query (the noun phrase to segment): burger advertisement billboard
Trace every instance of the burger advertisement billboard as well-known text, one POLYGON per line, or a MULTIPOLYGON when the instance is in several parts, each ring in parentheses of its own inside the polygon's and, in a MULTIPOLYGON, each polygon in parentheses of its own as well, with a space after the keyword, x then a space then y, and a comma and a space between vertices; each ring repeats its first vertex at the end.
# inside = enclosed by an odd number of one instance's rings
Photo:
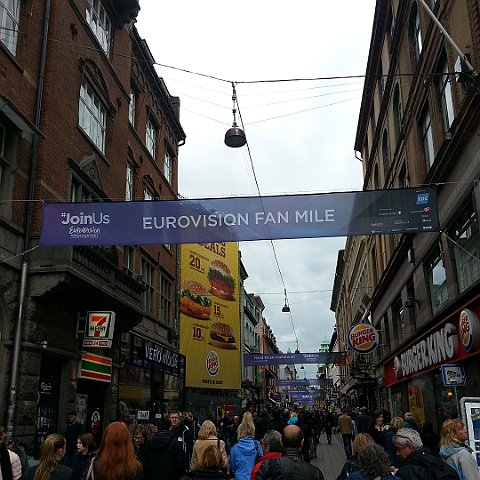
POLYGON ((180 352, 186 356, 186 387, 199 388, 240 389, 240 329, 238 273, 238 243, 203 243, 181 245, 181 266, 179 299, 180 321, 180 352))

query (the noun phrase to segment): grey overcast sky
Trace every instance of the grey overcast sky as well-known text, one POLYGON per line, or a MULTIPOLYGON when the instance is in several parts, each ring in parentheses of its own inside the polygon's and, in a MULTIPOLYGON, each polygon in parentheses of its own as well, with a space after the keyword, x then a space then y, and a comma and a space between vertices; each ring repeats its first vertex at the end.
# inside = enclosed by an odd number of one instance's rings
MULTIPOLYGON (((223 0, 178 0, 171 2, 140 0, 141 10, 135 27, 146 41, 157 64, 157 73, 163 78, 171 94, 181 97, 181 121, 187 136, 186 144, 179 149, 179 193, 188 198, 222 197, 256 195, 258 187, 262 195, 336 192, 362 189, 362 163, 355 158, 353 149, 370 41, 375 4, 375 0, 300 0, 296 2, 281 0, 245 0, 236 3, 223 0), (224 134, 232 124, 232 81, 236 83, 238 102, 251 154, 251 161, 246 148, 232 149, 224 145, 224 134), (323 78, 314 82, 302 79, 323 78)), ((264 314, 276 337, 279 348, 296 350, 296 343, 289 315, 281 312, 284 301, 283 276, 291 309, 291 316, 301 352, 316 352, 323 338, 330 338, 335 321, 330 305, 338 250, 345 246, 345 238, 274 240, 281 276, 269 241, 243 242, 239 245, 249 277, 244 284, 248 292, 260 295, 266 307, 264 314)), ((307 368, 307 376, 311 379, 316 368, 312 365, 307 368)))

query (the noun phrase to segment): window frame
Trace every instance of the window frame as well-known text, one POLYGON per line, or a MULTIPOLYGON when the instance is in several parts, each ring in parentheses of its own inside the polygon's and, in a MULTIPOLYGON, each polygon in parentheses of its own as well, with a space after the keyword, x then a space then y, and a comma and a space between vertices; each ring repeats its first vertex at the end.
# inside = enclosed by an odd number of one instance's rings
POLYGON ((426 279, 426 283, 428 287, 430 302, 433 314, 439 312, 448 301, 447 275, 440 244, 438 243, 432 250, 424 262, 424 268, 426 279), (442 274, 443 279, 442 283, 435 283, 435 272, 439 266, 442 268, 443 276, 442 274))
POLYGON ((439 100, 445 134, 449 132, 455 118, 455 114, 452 85, 451 81, 452 75, 449 71, 448 66, 448 62, 445 56, 442 56, 439 63, 435 82, 439 100))
POLYGON ((143 298, 145 311, 149 314, 154 314, 155 294, 155 275, 156 269, 154 264, 144 255, 142 255, 141 262, 141 273, 142 281, 144 285, 144 293, 143 298))
POLYGON ((79 100, 78 122, 81 129, 103 155, 105 154, 107 122, 107 117, 108 111, 106 103, 93 84, 86 76, 80 85, 79 100), (96 112, 100 115, 99 117, 96 112))
POLYGON ((89 26, 102 49, 104 53, 108 56, 110 51, 112 31, 112 23, 108 14, 105 8, 100 0, 86 0, 86 22, 89 26), (94 6, 95 1, 97 5, 97 10, 94 9, 95 5, 94 6))
POLYGON ((174 318, 175 296, 174 294, 175 288, 173 279, 166 275, 164 272, 160 271, 160 312, 159 310, 160 321, 164 323, 167 326, 173 329, 175 328, 174 322, 174 318))
POLYGON ((130 125, 135 128, 136 124, 136 114, 137 98, 137 94, 134 88, 131 88, 130 94, 130 98, 128 116, 130 125))
POLYGON ((425 104, 419 119, 419 126, 421 135, 422 147, 424 152, 425 160, 427 167, 430 168, 432 167, 435 157, 435 148, 433 138, 433 131, 432 120, 428 104, 425 104))
POLYGON ((128 162, 127 161, 126 176, 126 182, 125 201, 133 201, 134 199, 134 169, 132 165, 128 162))
POLYGON ((165 150, 163 164, 163 172, 164 176, 169 184, 171 185, 173 180, 173 168, 174 160, 173 155, 172 155, 167 147, 165 150))
POLYGON ((154 160, 156 158, 157 148, 157 138, 158 130, 153 120, 149 116, 146 123, 145 144, 147 150, 154 160))
POLYGON ((414 11, 412 12, 411 23, 411 29, 413 52, 415 60, 417 64, 420 60, 423 48, 423 44, 421 30, 421 23, 418 8, 415 4, 414 11))
POLYGON ((12 55, 16 56, 16 51, 19 28, 20 0, 12 0, 13 4, 13 10, 9 10, 4 0, 0 0, 0 42, 9 50, 12 55))

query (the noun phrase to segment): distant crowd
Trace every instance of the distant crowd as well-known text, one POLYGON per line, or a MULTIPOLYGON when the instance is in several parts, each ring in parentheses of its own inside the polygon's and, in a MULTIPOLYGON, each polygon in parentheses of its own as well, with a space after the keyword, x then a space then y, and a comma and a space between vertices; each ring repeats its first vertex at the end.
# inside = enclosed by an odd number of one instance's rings
POLYGON ((414 480, 480 480, 476 457, 468 444, 468 432, 460 419, 447 419, 442 426, 440 436, 435 433, 431 423, 425 421, 420 427, 411 411, 402 417, 388 418, 388 412, 374 412, 370 414, 363 407, 354 420, 346 408, 340 414, 328 409, 291 411, 276 407, 256 415, 246 410, 242 416, 225 416, 219 419, 210 418, 199 424, 190 412, 170 411, 168 415, 155 421, 152 429, 142 424, 136 426, 132 433, 124 422, 113 422, 105 428, 98 450, 93 434, 87 433, 74 412, 70 412, 65 435, 52 434, 45 439, 38 464, 30 466, 24 449, 12 440, 5 444, 3 427, 0 427, 0 480, 301 480, 321 480, 325 478, 320 468, 311 463, 323 433, 327 444, 332 444, 332 433, 340 433, 346 461, 336 480, 414 480))

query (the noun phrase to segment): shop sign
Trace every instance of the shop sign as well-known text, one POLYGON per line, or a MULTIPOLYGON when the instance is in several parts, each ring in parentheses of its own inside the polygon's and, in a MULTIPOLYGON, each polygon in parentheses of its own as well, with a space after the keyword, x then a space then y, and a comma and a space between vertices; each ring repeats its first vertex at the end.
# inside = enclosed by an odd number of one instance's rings
POLYGON ((409 376, 423 370, 454 358, 458 352, 458 338, 455 325, 451 323, 448 323, 440 329, 432 333, 415 344, 399 356, 395 357, 394 362, 395 376, 398 378, 409 376))
POLYGON ((166 348, 159 346, 149 346, 147 343, 145 346, 145 360, 154 362, 165 366, 170 367, 177 369, 178 367, 178 354, 166 348))
POLYGON ((87 312, 85 334, 83 342, 83 347, 106 348, 111 348, 114 331, 115 317, 115 312, 111 311, 100 311, 98 312, 87 312))
POLYGON ((367 354, 372 352, 379 346, 379 335, 377 330, 369 323, 357 323, 351 327, 348 333, 348 346, 358 354, 367 354))
POLYGON ((480 323, 478 318, 473 310, 467 309, 463 309, 460 314, 459 321, 459 331, 461 344, 466 351, 469 352, 476 350, 480 345, 480 323))
POLYGON ((466 386, 466 380, 465 371, 463 365, 453 364, 445 364, 441 366, 443 383, 444 386, 466 386))
POLYGON ((104 356, 96 355, 89 353, 84 353, 79 364, 79 370, 78 377, 80 378, 110 383, 111 382, 112 368, 112 359, 104 356))
POLYGON ((148 410, 138 410, 137 415, 137 419, 140 420, 149 420, 150 416, 150 411, 148 410))

